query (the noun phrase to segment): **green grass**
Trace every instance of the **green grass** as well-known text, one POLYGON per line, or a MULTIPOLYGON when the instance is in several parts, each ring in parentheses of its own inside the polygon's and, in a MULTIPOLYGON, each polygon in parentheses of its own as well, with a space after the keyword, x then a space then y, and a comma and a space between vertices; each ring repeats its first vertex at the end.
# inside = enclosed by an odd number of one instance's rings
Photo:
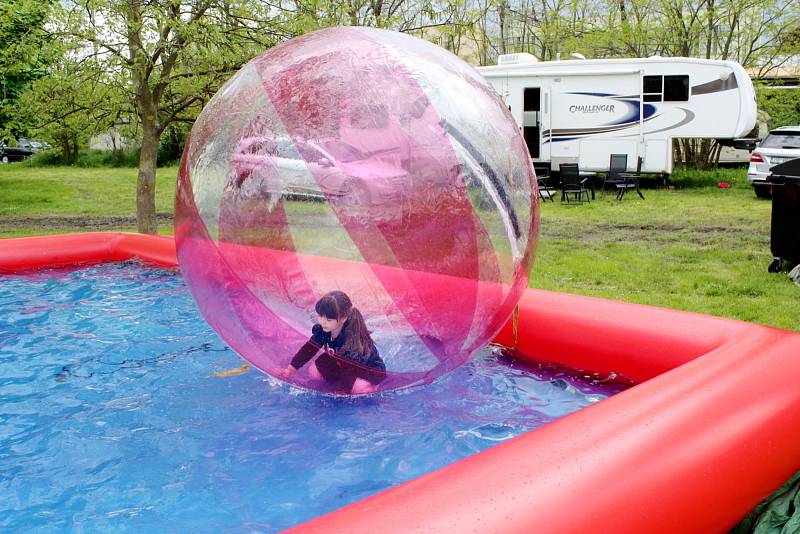
POLYGON ((677 188, 717 187, 720 182, 726 182, 736 185, 747 185, 746 180, 746 167, 741 167, 733 168, 727 167, 705 170, 688 169, 684 167, 676 167, 670 177, 669 183, 677 188))
MULTIPOLYGON (((0 166, 0 216, 59 215, 135 215, 136 184, 138 171, 132 168, 29 167, 17 164, 0 166)), ((158 168, 156 192, 156 208, 158 212, 173 212, 177 167, 158 168)))
POLYGON ((800 331, 800 288, 791 283, 785 275, 767 273, 767 267, 772 258, 769 245, 771 202, 756 199, 751 188, 746 185, 743 169, 722 169, 727 175, 718 176, 734 184, 729 190, 715 187, 645 190, 646 201, 630 194, 620 203, 610 194, 590 204, 572 206, 555 203, 542 203, 542 233, 531 285, 535 287, 661 306, 750 321, 800 331))
MULTIPOLYGON (((644 189, 646 201, 630 194, 618 203, 612 193, 583 206, 541 203, 542 229, 531 287, 603 297, 711 314, 800 331, 800 289, 783 274, 769 274, 766 268, 772 258, 769 247, 771 202, 757 200, 745 180, 745 171, 741 168, 709 171, 677 171, 671 179, 676 189, 644 189), (720 189, 715 185, 722 180, 734 184, 731 189, 720 189)), ((111 217, 129 217, 128 223, 116 225, 113 219, 105 221, 101 230, 135 230, 130 218, 135 214, 136 169, 31 168, 14 164, 0 168, 0 237, 6 237, 98 229, 78 223, 111 217), (56 225, 47 216, 56 216, 56 225)), ((157 212, 172 213, 177 167, 159 169, 157 180, 157 212)), ((159 225, 162 233, 172 233, 171 225, 167 221, 159 225)))

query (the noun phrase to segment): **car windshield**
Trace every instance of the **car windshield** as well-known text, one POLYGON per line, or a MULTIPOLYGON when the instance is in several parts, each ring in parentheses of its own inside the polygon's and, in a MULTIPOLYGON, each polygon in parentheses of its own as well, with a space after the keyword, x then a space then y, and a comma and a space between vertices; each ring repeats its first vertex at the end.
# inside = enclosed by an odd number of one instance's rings
POLYGON ((759 147, 765 148, 782 149, 800 148, 800 132, 771 132, 764 140, 759 147))

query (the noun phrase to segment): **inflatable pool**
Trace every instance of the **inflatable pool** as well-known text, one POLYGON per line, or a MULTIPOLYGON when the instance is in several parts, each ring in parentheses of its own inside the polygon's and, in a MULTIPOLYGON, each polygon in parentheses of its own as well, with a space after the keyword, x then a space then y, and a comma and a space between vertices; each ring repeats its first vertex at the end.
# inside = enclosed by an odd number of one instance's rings
MULTIPOLYGON (((544 360, 586 371, 621 374, 639 384, 604 401, 454 464, 299 526, 294 532, 470 531, 489 532, 724 532, 800 469, 800 334, 727 319, 606 300, 528 289, 513 320, 506 325, 494 341, 513 349, 520 359, 544 360)), ((91 233, 0 240, 0 272, 18 272, 48 267, 136 258, 162 266, 176 265, 172 238, 116 233, 91 233)))

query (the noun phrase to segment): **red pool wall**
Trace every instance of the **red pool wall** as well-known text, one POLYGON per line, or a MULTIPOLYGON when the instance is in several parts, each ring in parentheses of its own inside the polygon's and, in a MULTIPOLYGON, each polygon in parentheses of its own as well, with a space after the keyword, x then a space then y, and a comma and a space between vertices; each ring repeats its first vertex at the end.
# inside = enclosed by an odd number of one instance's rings
POLYGON ((157 236, 129 233, 96 232, 94 233, 66 234, 20 238, 0 239, 0 273, 10 273, 77 264, 127 260, 137 258, 159 266, 177 266, 174 241, 171 237, 157 236))
MULTIPOLYGON (((495 341, 518 349, 521 358, 543 359, 581 369, 614 371, 643 382, 621 394, 464 460, 296 527, 295 532, 619 532, 725 532, 800 468, 800 334, 720 318, 552 292, 527 290, 519 306, 519 320, 506 325, 495 341)), ((138 258, 160 265, 175 265, 174 245, 170 239, 130 234, 82 234, 74 235, 0 240, 0 272, 17 272, 47 266, 138 258)))

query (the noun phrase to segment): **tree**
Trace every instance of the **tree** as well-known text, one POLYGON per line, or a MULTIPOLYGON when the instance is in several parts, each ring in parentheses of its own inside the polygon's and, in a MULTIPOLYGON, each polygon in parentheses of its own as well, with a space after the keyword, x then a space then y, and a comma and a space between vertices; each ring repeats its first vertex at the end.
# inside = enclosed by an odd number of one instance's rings
POLYGON ((399 31, 410 31, 430 26, 427 22, 420 26, 419 21, 427 15, 435 17, 431 0, 290 0, 281 6, 288 16, 284 18, 285 28, 293 35, 298 35, 322 28, 340 25, 377 27, 399 31))
POLYGON ((770 118, 770 127, 774 127, 800 124, 800 90, 794 89, 785 89, 756 85, 756 92, 759 109, 765 112, 770 118))
POLYGON ((105 132, 114 125, 126 103, 107 73, 102 73, 92 61, 76 61, 65 55, 61 61, 52 67, 47 75, 33 81, 27 91, 21 95, 17 104, 18 116, 28 116, 29 130, 44 138, 53 141, 60 150, 64 161, 72 163, 77 160, 78 150, 91 136, 105 132))
POLYGON ((141 138, 137 191, 137 213, 138 231, 156 234, 155 179, 159 138, 166 128, 177 121, 193 121, 202 106, 228 77, 252 57, 286 36, 274 22, 272 10, 265 4, 256 4, 243 0, 80 0, 60 6, 53 36, 71 44, 70 55, 78 61, 92 64, 98 74, 117 84, 116 89, 126 97, 120 100, 120 113, 130 108, 140 128, 141 138))
POLYGON ((42 29, 49 11, 49 2, 40 0, 4 0, 0 5, 0 135, 14 135, 25 128, 25 124, 18 119, 15 110, 18 99, 32 81, 44 75, 44 67, 54 59, 53 49, 46 46, 45 33, 42 29))

